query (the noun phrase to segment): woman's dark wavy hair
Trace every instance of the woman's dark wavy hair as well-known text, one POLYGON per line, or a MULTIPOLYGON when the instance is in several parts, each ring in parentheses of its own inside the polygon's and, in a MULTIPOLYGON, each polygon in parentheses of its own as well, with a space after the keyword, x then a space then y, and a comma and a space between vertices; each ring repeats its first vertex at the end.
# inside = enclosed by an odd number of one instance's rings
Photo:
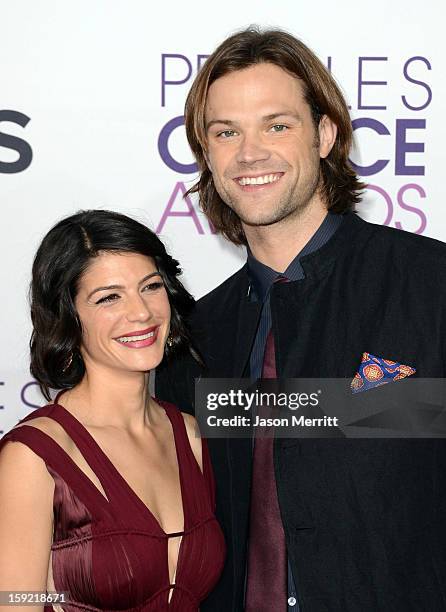
POLYGON ((74 305, 80 279, 93 259, 103 252, 137 253, 152 258, 164 281, 171 308, 171 320, 170 329, 172 346, 165 346, 165 359, 170 358, 172 354, 190 351, 197 358, 185 321, 194 303, 192 296, 188 293, 178 278, 181 272, 178 262, 167 253, 163 244, 154 233, 142 224, 122 214, 105 210, 85 210, 62 220, 47 233, 36 254, 33 265, 30 295, 33 330, 30 342, 31 356, 31 373, 37 381, 45 398, 50 400, 50 389, 62 389, 71 388, 82 380, 85 372, 85 366, 79 350, 82 337, 82 327, 74 305))
POLYGON ((348 160, 352 141, 352 127, 347 105, 338 85, 319 59, 305 44, 287 32, 276 29, 262 31, 256 25, 225 39, 207 59, 197 76, 188 95, 185 107, 185 124, 188 141, 197 161, 200 174, 199 181, 185 194, 198 193, 200 206, 217 230, 234 244, 247 244, 239 217, 221 198, 215 188, 213 178, 206 161, 207 142, 205 124, 205 107, 209 88, 214 81, 229 73, 247 68, 260 63, 273 63, 301 81, 305 97, 311 109, 314 124, 316 129, 322 116, 326 115, 337 125, 338 131, 336 141, 328 156, 320 162, 322 190, 328 209, 335 213, 344 213, 355 208, 364 187, 353 170, 348 160))

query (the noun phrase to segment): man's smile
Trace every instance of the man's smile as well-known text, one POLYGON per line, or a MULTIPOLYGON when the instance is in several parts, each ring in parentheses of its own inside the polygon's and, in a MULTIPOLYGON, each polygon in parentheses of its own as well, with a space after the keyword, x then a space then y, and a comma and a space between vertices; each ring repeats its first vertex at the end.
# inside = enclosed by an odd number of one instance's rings
POLYGON ((275 173, 264 174, 253 176, 245 175, 239 176, 233 179, 244 191, 257 191, 259 188, 270 187, 277 183, 281 179, 285 172, 277 172, 275 173))

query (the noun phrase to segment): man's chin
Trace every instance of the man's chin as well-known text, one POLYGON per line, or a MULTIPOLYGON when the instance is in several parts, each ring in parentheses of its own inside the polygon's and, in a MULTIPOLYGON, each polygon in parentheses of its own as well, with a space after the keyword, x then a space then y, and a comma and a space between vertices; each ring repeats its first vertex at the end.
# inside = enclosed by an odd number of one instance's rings
POLYGON ((281 222, 289 216, 288 214, 280 215, 266 215, 262 216, 258 215, 254 217, 243 217, 243 218, 239 215, 243 227, 252 228, 256 228, 267 227, 275 225, 281 222))
POLYGON ((245 207, 239 207, 232 203, 227 205, 239 218, 243 226, 252 227, 257 227, 268 226, 273 224, 280 220, 279 216, 276 211, 262 214, 260 211, 251 209, 248 213, 245 207))

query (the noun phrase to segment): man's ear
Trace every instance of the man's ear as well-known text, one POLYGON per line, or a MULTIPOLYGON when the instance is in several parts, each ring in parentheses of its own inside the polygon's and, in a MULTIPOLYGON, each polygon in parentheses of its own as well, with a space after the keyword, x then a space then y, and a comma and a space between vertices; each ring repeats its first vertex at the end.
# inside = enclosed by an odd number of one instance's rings
POLYGON ((337 133, 337 126, 327 115, 323 115, 320 120, 318 128, 319 136, 319 152, 321 158, 326 158, 329 154, 333 146, 336 139, 337 133))

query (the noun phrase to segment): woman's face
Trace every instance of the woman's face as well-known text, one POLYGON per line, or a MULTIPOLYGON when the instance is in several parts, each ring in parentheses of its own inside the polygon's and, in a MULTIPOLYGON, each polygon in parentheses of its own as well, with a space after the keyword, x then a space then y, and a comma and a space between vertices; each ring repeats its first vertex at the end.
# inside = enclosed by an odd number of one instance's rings
POLYGON ((166 290, 154 262, 151 258, 135 253, 115 253, 103 252, 94 258, 79 282, 75 305, 83 330, 81 353, 88 371, 104 368, 132 372, 144 372, 155 368, 162 360, 170 323, 170 306, 166 290))

